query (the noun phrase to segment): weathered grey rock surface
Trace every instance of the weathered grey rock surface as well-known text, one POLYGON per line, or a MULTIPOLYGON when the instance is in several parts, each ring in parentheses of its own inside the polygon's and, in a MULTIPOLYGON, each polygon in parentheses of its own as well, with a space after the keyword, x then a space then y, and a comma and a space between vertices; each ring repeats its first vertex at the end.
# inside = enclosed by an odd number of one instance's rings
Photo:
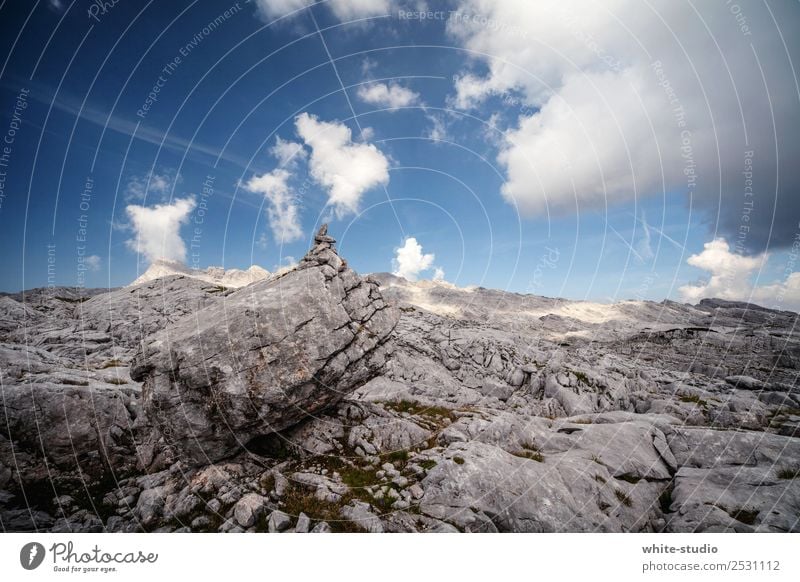
POLYGON ((172 275, 129 288, 101 292, 49 290, 0 297, 0 385, 7 422, 0 423, 0 522, 4 530, 101 531, 443 532, 462 531, 800 531, 800 338, 797 313, 709 299, 697 305, 628 301, 612 305, 560 300, 430 282, 411 283, 390 275, 359 278, 336 253, 324 230, 298 268, 233 291, 189 276, 172 275))
POLYGON ((376 282, 358 277, 335 252, 332 238, 319 234, 313 247, 296 269, 276 278, 259 282, 226 296, 223 305, 210 305, 148 337, 132 362, 131 377, 143 383, 142 402, 149 419, 181 457, 202 465, 216 461, 237 452, 253 438, 280 431, 332 405, 382 371, 390 346, 385 345, 398 320, 398 310, 384 303, 376 282))

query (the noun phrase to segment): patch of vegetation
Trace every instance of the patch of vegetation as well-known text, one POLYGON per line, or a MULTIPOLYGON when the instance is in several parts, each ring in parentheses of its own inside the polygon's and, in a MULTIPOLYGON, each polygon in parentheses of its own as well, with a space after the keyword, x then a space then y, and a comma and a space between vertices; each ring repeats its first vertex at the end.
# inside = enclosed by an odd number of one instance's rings
POLYGON ((602 476, 598 474, 597 473, 594 477, 594 479, 598 482, 603 484, 607 483, 607 480, 602 476))
POLYGON ((457 420, 452 410, 443 406, 425 405, 416 402, 403 400, 398 402, 382 402, 384 408, 400 414, 404 413, 417 416, 439 427, 441 427, 447 424, 446 420, 452 422, 457 420))
POLYGON ((580 371, 572 371, 579 383, 581 383, 588 386, 592 384, 591 383, 587 375, 584 373, 580 371))
POLYGON ((314 491, 292 484, 287 490, 281 501, 281 510, 292 516, 297 516, 301 513, 305 513, 314 521, 326 521, 334 532, 343 532, 356 533, 365 531, 361 526, 351 521, 342 519, 340 513, 340 507, 348 504, 352 498, 348 496, 344 496, 341 501, 337 502, 324 501, 317 498, 314 491))
POLYGON ((703 400, 699 396, 695 395, 683 395, 679 397, 680 402, 690 403, 694 403, 698 405, 703 407, 707 407, 708 405, 707 401, 703 400))
POLYGON ((80 386, 89 386, 89 382, 88 381, 80 380, 68 379, 64 379, 60 382, 65 385, 80 386))
POLYGON ((630 497, 623 491, 619 489, 615 489, 614 493, 619 502, 623 505, 627 507, 632 507, 632 501, 630 497))
POLYGON ((405 307, 401 306, 400 309, 403 312, 415 312, 416 310, 413 306, 409 306, 405 307))
POLYGON ((414 414, 417 409, 419 408, 419 404, 412 401, 403 400, 396 402, 384 402, 382 403, 385 409, 391 410, 398 413, 403 413, 414 414))
POLYGON ((544 455, 540 451, 538 447, 534 444, 522 444, 522 450, 518 452, 512 454, 515 456, 539 462, 544 462, 544 455))
POLYGON ((776 474, 779 479, 795 479, 800 477, 800 465, 795 465, 791 466, 783 467, 778 470, 776 474))
POLYGON ((452 458, 454 462, 459 465, 463 465, 465 462, 465 461, 462 457, 456 456, 452 458))
POLYGON ((362 489, 376 484, 380 482, 376 475, 377 469, 373 468, 364 468, 356 466, 344 465, 338 469, 342 481, 352 489, 362 489))
POLYGON ((408 461, 409 456, 409 452, 406 450, 397 450, 384 455, 383 458, 389 462, 394 463, 404 463, 408 461))
POLYGON ((515 457, 516 456, 524 458, 538 462, 544 462, 544 455, 538 451, 524 450, 519 453, 515 453, 515 457))
POLYGON ((130 383, 126 380, 121 378, 111 378, 105 380, 107 383, 117 385, 122 385, 130 383))
POLYGON ((259 484, 263 489, 269 493, 274 489, 276 480, 274 473, 270 472, 266 472, 262 474, 259 480, 259 484))
POLYGON ((437 465, 436 461, 435 461, 431 459, 423 459, 416 462, 421 467, 427 471, 431 470, 433 468, 437 465))
POLYGON ((114 367, 122 367, 126 365, 120 360, 115 358, 107 361, 101 365, 98 369, 106 369, 114 367))
POLYGON ((405 413, 426 416, 438 416, 453 419, 453 411, 446 407, 431 405, 426 405, 413 401, 402 400, 397 402, 383 402, 384 407, 399 413, 405 413))

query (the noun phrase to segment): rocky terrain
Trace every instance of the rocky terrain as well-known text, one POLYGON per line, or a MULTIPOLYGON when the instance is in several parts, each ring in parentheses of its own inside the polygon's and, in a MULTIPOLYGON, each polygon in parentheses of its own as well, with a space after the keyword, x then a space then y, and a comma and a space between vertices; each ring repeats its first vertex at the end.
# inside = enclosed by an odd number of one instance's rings
POLYGON ((47 289, 0 297, 0 384, 4 414, 0 426, 0 522, 4 531, 403 532, 578 532, 800 531, 800 338, 797 314, 710 299, 695 305, 630 301, 609 306, 428 282, 411 283, 390 275, 358 276, 335 251, 334 241, 323 227, 306 257, 294 268, 237 289, 187 273, 169 274, 111 291, 47 289))

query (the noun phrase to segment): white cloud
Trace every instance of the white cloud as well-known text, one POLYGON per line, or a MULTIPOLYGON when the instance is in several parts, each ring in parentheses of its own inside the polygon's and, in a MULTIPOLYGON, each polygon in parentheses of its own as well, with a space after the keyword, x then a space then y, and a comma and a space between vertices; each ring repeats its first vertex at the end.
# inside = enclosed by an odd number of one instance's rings
POLYGON ((391 0, 329 0, 328 5, 335 15, 340 21, 344 21, 373 16, 388 14, 391 8, 391 0))
POLYGON ((434 281, 440 282, 445 280, 445 274, 444 270, 440 267, 435 267, 434 271, 433 280, 434 281))
POLYGON ((395 83, 388 84, 382 83, 373 83, 360 86, 357 93, 359 98, 363 101, 370 104, 378 106, 382 106, 393 109, 415 105, 419 102, 419 94, 407 88, 395 83))
POLYGON ((314 4, 315 0, 256 0, 256 5, 259 15, 266 19, 272 19, 283 16, 289 13, 307 6, 314 4))
POLYGON ((714 297, 731 300, 740 300, 747 296, 751 287, 750 280, 753 274, 766 260, 766 256, 748 257, 733 253, 725 239, 717 238, 712 241, 704 244, 704 249, 701 253, 690 256, 687 261, 688 264, 711 273, 708 281, 702 284, 681 286, 679 290, 686 301, 696 302, 703 298, 714 297))
MULTIPOLYGON (((434 253, 424 254, 422 247, 414 237, 410 237, 405 240, 403 245, 396 250, 396 256, 393 262, 394 269, 393 274, 411 281, 416 281, 421 272, 428 270, 432 268, 435 257, 434 253)), ((437 275, 440 271, 443 278, 444 274, 442 270, 437 268, 437 275)))
POLYGON ((288 243, 301 239, 303 235, 302 227, 300 223, 298 202, 289 187, 288 182, 291 177, 290 172, 283 168, 278 168, 270 172, 252 178, 243 186, 249 191, 262 194, 268 202, 267 211, 267 218, 275 240, 279 243, 288 243))
POLYGON ((660 185, 661 172, 677 170, 680 175, 681 150, 670 140, 674 133, 669 125, 672 120, 655 119, 652 123, 663 122, 658 131, 661 141, 654 141, 647 117, 649 110, 668 106, 658 99, 658 95, 645 95, 645 82, 637 72, 631 71, 621 75, 606 73, 571 75, 565 80, 557 97, 548 100, 535 115, 520 117, 518 127, 507 131, 497 159, 507 172, 507 180, 501 189, 505 198, 518 206, 524 215, 546 215, 548 210, 562 213, 577 210, 583 206, 599 206, 605 203, 631 199, 639 190, 649 192, 660 185), (641 104, 641 99, 651 99, 650 103, 641 104))
MULTIPOLYGON (((345 21, 386 14, 391 10, 391 0, 330 0, 324 4, 330 9, 339 21, 345 21)), ((294 11, 314 4, 316 0, 256 0, 257 12, 262 19, 269 20, 286 15, 294 11)))
POLYGON ((360 200, 364 193, 374 187, 387 184, 389 180, 388 159, 373 144, 353 143, 350 129, 342 123, 321 121, 315 116, 303 113, 295 118, 296 131, 305 144, 311 148, 309 164, 311 174, 315 181, 328 190, 328 203, 339 218, 358 211, 360 200))
POLYGON ((796 309, 800 308, 800 272, 789 273, 785 280, 763 285, 754 285, 753 277, 767 262, 770 257, 766 253, 750 257, 734 253, 724 239, 717 238, 712 241, 704 244, 704 251, 689 257, 686 263, 709 273, 709 279, 704 283, 683 286, 678 289, 685 301, 695 303, 704 298, 717 298, 735 301, 748 301, 768 307, 796 309))
POLYGON ((137 205, 130 205, 126 207, 126 212, 131 222, 136 237, 125 242, 131 250, 144 254, 147 260, 151 262, 160 258, 185 262, 186 252, 186 247, 180 236, 180 227, 187 222, 196 205, 194 198, 176 199, 172 204, 159 204, 152 207, 145 207, 137 205))
POLYGON ((141 200, 154 196, 159 199, 169 196, 174 186, 182 180, 178 177, 173 170, 165 170, 160 172, 153 172, 143 175, 132 175, 129 179, 124 193, 124 197, 126 201, 141 200))
MULTIPOLYGON (((463 72, 456 81, 452 104, 463 109, 503 99, 502 108, 517 121, 502 142, 498 160, 508 175, 502 195, 528 216, 572 212, 581 207, 631 200, 637 195, 679 191, 692 194, 692 201, 715 215, 720 210, 719 230, 732 239, 741 223, 744 149, 755 150, 760 191, 775 193, 780 173, 780 191, 769 199, 761 198, 759 212, 753 213, 748 244, 750 251, 763 250, 769 237, 780 245, 791 244, 800 207, 800 197, 790 194, 800 188, 800 172, 793 160, 800 158, 800 138, 790 129, 800 124, 794 77, 787 57, 797 58, 798 46, 784 47, 769 11, 749 10, 746 18, 752 34, 744 37, 727 3, 703 3, 688 11, 682 4, 658 0, 645 6, 635 0, 536 0, 459 0, 460 15, 448 19, 448 32, 455 40, 473 52, 477 66, 463 72), (687 171, 698 177, 693 184, 687 171)), ((783 30, 797 25, 800 15, 782 4, 771 10, 783 30)))
POLYGON ((426 137, 434 141, 443 141, 450 140, 447 130, 447 126, 443 115, 437 114, 426 114, 426 118, 432 123, 425 136, 426 137))
POLYGON ((101 257, 97 255, 90 255, 83 258, 83 264, 87 267, 89 271, 95 272, 99 271, 101 267, 102 261, 101 257))
POLYGON ((756 287, 753 291, 751 302, 776 309, 786 309, 796 311, 800 311, 800 272, 792 272, 784 281, 756 287))
POLYGON ((283 140, 280 136, 276 136, 276 144, 269 150, 272 156, 278 160, 281 166, 290 167, 306 159, 307 153, 301 144, 287 140, 283 140))

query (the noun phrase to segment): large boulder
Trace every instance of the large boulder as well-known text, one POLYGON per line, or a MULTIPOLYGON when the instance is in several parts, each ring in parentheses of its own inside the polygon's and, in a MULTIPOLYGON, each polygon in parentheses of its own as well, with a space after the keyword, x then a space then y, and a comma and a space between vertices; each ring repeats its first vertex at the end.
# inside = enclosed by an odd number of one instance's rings
POLYGON ((360 278, 336 253, 333 240, 323 227, 315 238, 315 244, 295 270, 249 286, 221 298, 220 302, 195 312, 195 316, 176 322, 144 341, 131 366, 131 377, 143 383, 143 407, 153 425, 177 454, 190 462, 209 463, 236 453, 253 438, 280 431, 328 407, 371 379, 382 369, 390 349, 389 338, 399 318, 398 309, 385 303, 374 280, 360 278))

